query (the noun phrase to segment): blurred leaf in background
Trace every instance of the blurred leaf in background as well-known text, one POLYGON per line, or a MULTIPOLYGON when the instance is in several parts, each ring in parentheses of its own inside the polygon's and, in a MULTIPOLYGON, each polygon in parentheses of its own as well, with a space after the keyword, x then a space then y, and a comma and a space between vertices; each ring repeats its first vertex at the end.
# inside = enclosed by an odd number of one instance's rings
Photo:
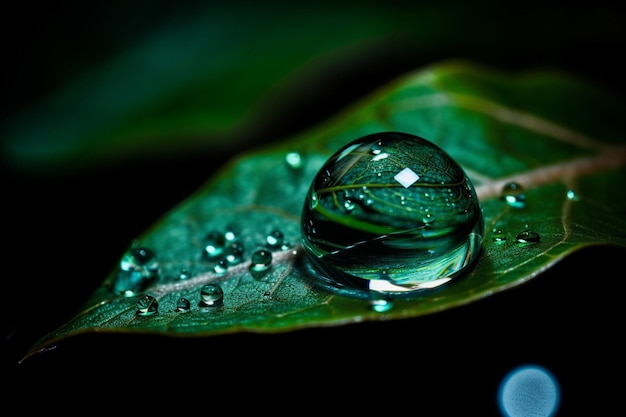
POLYGON ((15 107, 5 122, 2 137, 4 162, 31 172, 93 167, 132 158, 161 157, 200 151, 207 153, 231 151, 291 133, 328 115, 386 80, 438 58, 466 58, 505 66, 579 64, 583 72, 598 51, 586 51, 579 48, 613 38, 620 30, 616 17, 600 10, 595 13, 605 20, 602 25, 589 25, 590 19, 583 6, 524 3, 508 14, 500 12, 500 3, 485 2, 480 8, 460 2, 338 2, 293 3, 275 0, 266 2, 233 2, 209 6, 196 1, 175 6, 166 4, 124 3, 93 6, 71 5, 56 23, 53 17, 23 46, 22 54, 46 53, 53 62, 42 61, 40 56, 26 59, 15 69, 17 78, 28 76, 15 86, 13 96, 21 96, 20 87, 40 93, 34 100, 15 107), (41 92, 28 85, 41 75, 49 81, 41 92), (66 38, 50 38, 45 26, 57 27, 66 38), (53 56, 56 48, 71 48, 69 56, 53 56), (561 20, 572 30, 559 29, 561 20))

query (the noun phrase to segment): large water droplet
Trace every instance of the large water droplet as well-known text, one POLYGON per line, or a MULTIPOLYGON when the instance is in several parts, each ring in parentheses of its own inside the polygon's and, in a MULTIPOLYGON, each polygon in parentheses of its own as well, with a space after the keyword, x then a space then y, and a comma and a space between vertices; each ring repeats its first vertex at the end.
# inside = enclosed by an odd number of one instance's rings
POLYGON ((127 251, 123 256, 120 262, 120 269, 113 285, 113 290, 117 293, 129 297, 133 296, 142 291, 158 276, 160 267, 152 250, 144 247, 134 247, 127 251))
POLYGON ((148 316, 156 314, 158 311, 158 302, 154 296, 148 295, 144 295, 138 299, 136 306, 137 309, 136 314, 142 316, 148 316))
POLYGON ((349 295, 365 298, 380 298, 381 293, 388 297, 410 297, 421 290, 438 287, 461 275, 476 259, 480 251, 484 229, 482 212, 473 186, 460 165, 443 150, 426 139, 404 133, 386 132, 366 136, 348 144, 335 153, 320 170, 310 187, 303 207, 302 220, 303 245, 311 261, 312 277, 323 287, 349 295), (355 208, 346 211, 345 201, 346 192, 355 208))
POLYGON ((200 299, 199 306, 204 307, 215 307, 223 305, 223 290, 219 285, 215 284, 205 284, 200 291, 200 299))

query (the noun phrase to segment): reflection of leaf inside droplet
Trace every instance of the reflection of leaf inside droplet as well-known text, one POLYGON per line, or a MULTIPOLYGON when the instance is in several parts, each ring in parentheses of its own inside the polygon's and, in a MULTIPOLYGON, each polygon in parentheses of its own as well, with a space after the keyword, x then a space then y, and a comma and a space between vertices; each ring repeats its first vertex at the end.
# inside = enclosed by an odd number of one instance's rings
POLYGON ((322 282, 346 295, 362 293, 361 297, 373 292, 394 296, 408 297, 426 288, 431 289, 448 282, 470 266, 479 254, 483 231, 483 219, 473 187, 463 170, 445 151, 429 141, 417 136, 395 132, 381 132, 355 139, 336 151, 319 171, 311 186, 307 198, 315 203, 305 202, 302 221, 303 246, 311 256, 312 265, 323 275, 322 282), (349 193, 350 199, 347 207, 344 193, 349 193))

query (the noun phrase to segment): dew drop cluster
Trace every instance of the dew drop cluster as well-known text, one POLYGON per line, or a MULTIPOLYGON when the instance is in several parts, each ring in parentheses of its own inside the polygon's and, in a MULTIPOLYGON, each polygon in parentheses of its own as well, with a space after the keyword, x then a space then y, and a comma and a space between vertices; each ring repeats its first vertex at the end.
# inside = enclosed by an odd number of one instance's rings
POLYGON ((244 259, 244 246, 241 242, 237 233, 231 227, 225 231, 212 230, 205 236, 203 244, 203 257, 205 261, 214 262, 214 272, 219 273, 225 273, 229 267, 241 263, 244 259))
MULTIPOLYGON (((223 306, 224 294, 222 287, 218 284, 214 283, 209 283, 202 286, 199 291, 199 296, 198 307, 203 308, 212 308, 223 306)), ((138 297, 136 304, 136 314, 139 316, 151 316, 158 313, 159 308, 159 304, 157 300, 154 296, 147 294, 138 297)), ((184 297, 180 297, 176 302, 174 311, 182 313, 190 311, 192 306, 190 300, 184 297)))
MULTIPOLYGON (((505 184, 501 191, 501 199, 509 206, 515 209, 528 208, 525 188, 517 182, 512 181, 505 184)), ((512 240, 518 247, 531 247, 537 244, 541 241, 541 237, 540 233, 526 225, 523 229, 511 234, 512 240)), ((499 245, 509 242, 509 233, 503 229, 495 228, 492 232, 492 242, 499 245)), ((565 199, 575 202, 581 200, 578 192, 572 188, 566 189, 565 199)))
MULTIPOLYGON (((541 240, 540 234, 535 231, 527 229, 524 229, 519 232, 515 234, 514 241, 519 247, 524 247, 539 243, 541 240)), ((494 229, 492 235, 492 240, 495 244, 500 245, 508 242, 508 233, 500 229, 494 229)))
MULTIPOLYGON (((135 244, 122 256, 117 274, 111 288, 115 293, 128 297, 138 297, 136 303, 136 315, 141 316, 149 316, 159 313, 159 304, 156 298, 145 292, 160 279, 165 279, 161 276, 161 269, 155 253, 149 248, 135 244)), ((213 272, 217 275, 224 275, 230 267, 241 264, 245 259, 244 245, 231 227, 224 231, 212 231, 207 234, 203 242, 203 248, 202 259, 206 265, 212 265, 213 272)), ((262 276, 271 269, 273 260, 273 251, 289 249, 289 244, 280 230, 274 229, 269 232, 256 250, 249 255, 249 270, 253 277, 257 278, 262 276)), ((206 283, 198 291, 198 300, 196 306, 200 308, 212 309, 223 305, 224 299, 224 293, 222 287, 216 283, 206 283)), ((191 311, 193 304, 188 298, 180 297, 175 304, 174 311, 182 313, 191 311)), ((174 281, 183 281, 191 279, 194 273, 186 267, 182 267, 173 278, 174 281)))
MULTIPOLYGON (((218 274, 225 274, 230 267, 239 264, 245 260, 245 253, 244 246, 241 242, 238 235, 231 228, 224 232, 216 230, 210 231, 206 236, 203 243, 203 259, 208 262, 213 264, 213 271, 218 274)), ((260 243, 260 247, 250 254, 251 268, 252 271, 264 271, 268 269, 272 261, 272 251, 277 250, 285 250, 290 246, 286 241, 283 233, 278 229, 274 229, 267 234, 263 242, 260 243)))

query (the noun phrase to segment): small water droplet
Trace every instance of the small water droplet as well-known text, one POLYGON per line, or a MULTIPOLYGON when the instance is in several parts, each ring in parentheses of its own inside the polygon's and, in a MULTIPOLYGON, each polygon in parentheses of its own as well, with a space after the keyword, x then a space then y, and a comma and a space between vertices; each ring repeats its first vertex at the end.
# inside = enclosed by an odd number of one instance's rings
POLYGON ((114 292, 129 297, 133 296, 144 290, 148 285, 158 277, 160 267, 152 250, 144 247, 133 247, 122 256, 120 263, 120 270, 117 275, 113 287, 114 292))
POLYGON ((237 241, 237 234, 233 229, 229 229, 224 232, 224 241, 227 242, 234 242, 236 239, 237 241))
POLYGON ((140 316, 150 316, 156 314, 158 311, 158 302, 154 296, 148 295, 144 295, 139 298, 136 305, 137 310, 136 314, 140 316))
POLYGON ((204 307, 215 307, 223 305, 223 290, 219 285, 210 283, 211 284, 205 284, 200 290, 200 299, 199 306, 204 307))
POLYGON ((225 259, 221 259, 216 262, 216 263, 213 268, 215 273, 218 274, 223 274, 227 272, 228 268, 229 265, 227 260, 225 259))
POLYGON ((303 238, 302 242, 309 260, 310 276, 314 283, 332 291, 361 298, 380 297, 381 292, 386 298, 414 296, 420 290, 438 287, 461 275, 477 259, 481 246, 484 226, 482 212, 473 186, 461 166, 442 149, 424 138, 402 133, 383 132, 358 139, 342 147, 326 162, 312 182, 303 206, 301 227, 303 238), (358 205, 358 209, 347 210, 342 196, 348 196, 358 205), (377 158, 384 153, 387 158, 377 158))
POLYGON ((537 233, 533 231, 529 230, 524 230, 517 234, 516 238, 516 242, 520 245, 525 246, 531 244, 538 243, 540 240, 540 235, 537 233))
POLYGON ((190 309, 191 305, 189 300, 183 297, 182 297, 177 300, 176 305, 175 311, 178 312, 185 312, 190 311, 190 309))
POLYGON ((391 301, 383 299, 372 299, 370 302, 370 308, 374 311, 380 313, 390 311, 393 306, 393 304, 391 301))
POLYGON ((569 200, 578 201, 579 199, 579 197, 576 191, 572 189, 569 189, 566 194, 566 195, 569 200))
POLYGON ((285 159, 288 166, 293 169, 298 169, 302 167, 302 158, 301 154, 295 151, 292 151, 287 153, 285 159))
POLYGON ((261 249, 256 251, 252 254, 251 259, 250 269, 253 271, 259 272, 268 270, 271 266, 272 260, 272 254, 269 250, 261 249))
POLYGON ((279 248, 283 243, 284 237, 283 233, 279 230, 272 230, 266 237, 266 242, 268 247, 271 248, 279 248))
POLYGON ((219 258, 223 254, 226 241, 224 235, 218 231, 212 231, 207 234, 204 240, 204 254, 208 260, 213 260, 219 258))
POLYGON ((357 205, 350 199, 345 199, 344 204, 344 209, 347 211, 345 212, 350 212, 356 209, 357 205))
POLYGON ((192 275, 191 271, 185 268, 182 268, 179 273, 178 278, 180 280, 186 280, 192 277, 192 275))
POLYGON ((242 244, 238 242, 232 242, 226 249, 224 258, 229 265, 236 265, 242 262, 244 253, 244 248, 242 244))
POLYGON ((517 208, 521 208, 525 207, 526 203, 526 198, 523 187, 519 184, 515 182, 509 182, 503 186, 502 193, 502 198, 509 206, 517 208))
POLYGON ((506 233, 504 231, 497 229, 498 230, 494 230, 492 238, 493 241, 497 243, 502 243, 506 241, 507 239, 506 233))

